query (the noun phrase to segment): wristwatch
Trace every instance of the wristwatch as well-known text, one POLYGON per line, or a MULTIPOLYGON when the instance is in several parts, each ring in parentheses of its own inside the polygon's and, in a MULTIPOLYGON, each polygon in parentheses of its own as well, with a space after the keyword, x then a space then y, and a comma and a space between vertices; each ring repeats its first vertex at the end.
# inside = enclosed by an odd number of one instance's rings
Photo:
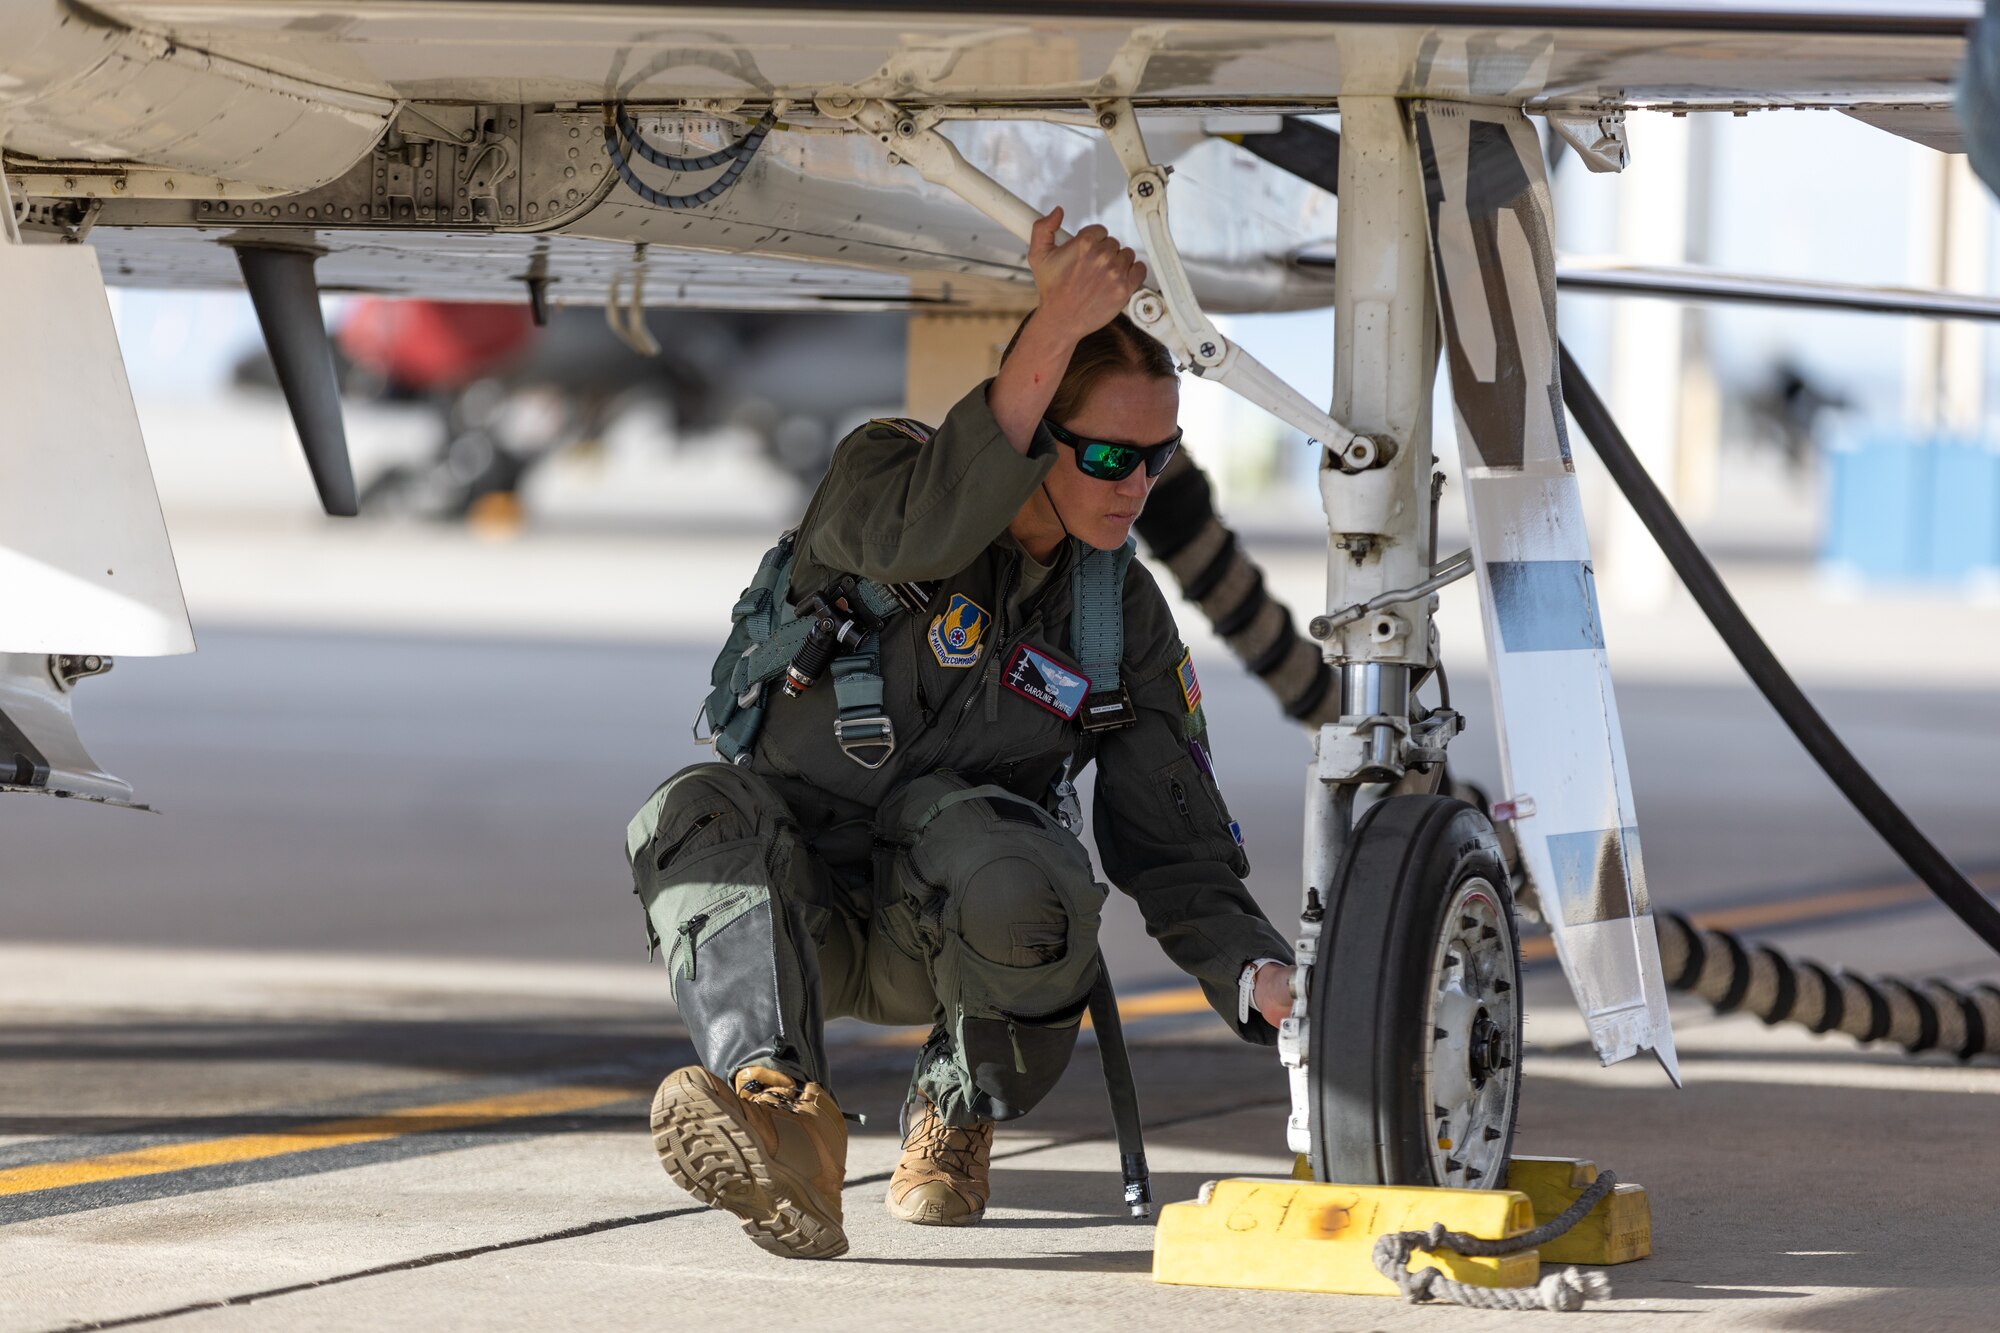
POLYGON ((1255 977, 1263 965, 1270 963, 1287 966, 1282 959, 1260 958, 1245 965, 1238 979, 1239 1023, 1247 1026, 1255 1009, 1254 997, 1255 977))

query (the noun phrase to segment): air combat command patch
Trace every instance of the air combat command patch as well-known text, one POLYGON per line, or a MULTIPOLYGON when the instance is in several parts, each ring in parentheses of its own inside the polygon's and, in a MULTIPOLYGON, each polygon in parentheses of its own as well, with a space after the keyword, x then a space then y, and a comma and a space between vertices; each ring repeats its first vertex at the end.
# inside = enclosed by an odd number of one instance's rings
POLYGON ((976 663, 981 653, 983 636, 990 619, 985 610, 962 594, 954 594, 943 612, 933 620, 929 632, 929 642, 940 665, 953 668, 968 668, 976 663))

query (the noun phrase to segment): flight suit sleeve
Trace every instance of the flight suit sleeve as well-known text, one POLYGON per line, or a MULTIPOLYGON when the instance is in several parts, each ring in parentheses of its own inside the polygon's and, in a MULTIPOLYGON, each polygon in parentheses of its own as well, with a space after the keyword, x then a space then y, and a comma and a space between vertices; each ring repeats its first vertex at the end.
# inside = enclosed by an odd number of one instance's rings
POLYGON ((1094 829, 1100 860, 1113 883, 1137 901, 1149 931, 1174 963, 1198 980, 1212 1007, 1244 1040, 1274 1044, 1276 1030, 1253 1010, 1247 1026, 1239 1020, 1238 981, 1245 964, 1266 958, 1290 962, 1292 947, 1265 917, 1241 880, 1249 865, 1208 762, 1208 739, 1197 693, 1192 705, 1182 685, 1185 650, 1167 607, 1149 573, 1135 562, 1128 574, 1125 599, 1126 651, 1121 671, 1139 717, 1133 725, 1097 736, 1094 829))
POLYGON ((805 525, 806 554, 814 564, 884 583, 948 578, 969 566, 1006 528, 1052 467, 1055 442, 1041 427, 1027 457, 1013 449, 986 402, 990 380, 974 388, 952 409, 927 443, 889 422, 870 422, 841 443, 805 525))

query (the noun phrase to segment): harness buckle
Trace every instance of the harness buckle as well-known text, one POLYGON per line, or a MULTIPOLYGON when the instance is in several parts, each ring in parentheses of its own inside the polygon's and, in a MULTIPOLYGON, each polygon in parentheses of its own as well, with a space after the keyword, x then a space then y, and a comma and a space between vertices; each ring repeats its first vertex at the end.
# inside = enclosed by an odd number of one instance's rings
POLYGON ((698 708, 691 725, 691 736, 696 745, 714 746, 717 734, 707 712, 707 702, 705 698, 698 708), (702 731, 705 725, 708 729, 706 734, 702 731))
POLYGON ((1121 683, 1115 692, 1106 691, 1088 695, 1077 713, 1079 727, 1085 734, 1119 729, 1136 723, 1136 709, 1126 687, 1121 683))
POLYGON ((892 722, 886 715, 878 714, 857 718, 836 718, 833 728, 836 741, 847 757, 871 771, 882 767, 894 752, 896 746, 892 722), (881 754, 871 762, 860 752, 878 748, 881 754))

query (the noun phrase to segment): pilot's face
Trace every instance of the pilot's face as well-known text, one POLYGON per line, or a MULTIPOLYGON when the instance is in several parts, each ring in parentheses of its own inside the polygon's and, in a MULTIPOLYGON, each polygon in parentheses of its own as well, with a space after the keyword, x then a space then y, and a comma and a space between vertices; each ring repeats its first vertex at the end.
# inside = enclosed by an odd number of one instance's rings
MULTIPOLYGON (((1075 413, 1058 423, 1078 437, 1116 443, 1152 445, 1171 437, 1177 428, 1178 380, 1161 379, 1134 372, 1116 372, 1100 380, 1075 413)), ((1056 464, 1047 477, 1048 489, 1071 535, 1098 549, 1114 549, 1123 544, 1144 505, 1153 480, 1142 465, 1115 483, 1087 476, 1078 469, 1075 449, 1058 444, 1056 464)))

